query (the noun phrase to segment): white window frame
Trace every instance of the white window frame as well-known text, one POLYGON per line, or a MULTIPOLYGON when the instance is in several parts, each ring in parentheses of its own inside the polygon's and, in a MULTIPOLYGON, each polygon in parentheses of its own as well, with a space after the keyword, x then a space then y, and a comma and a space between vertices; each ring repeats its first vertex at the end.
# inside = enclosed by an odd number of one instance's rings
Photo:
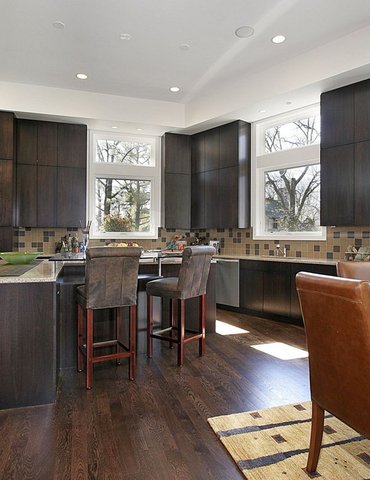
POLYGON ((275 116, 260 122, 256 122, 252 124, 252 154, 251 158, 252 180, 251 190, 252 196, 251 204, 252 212, 253 240, 301 240, 326 241, 326 227, 321 227, 317 232, 266 232, 264 228, 265 224, 265 214, 264 210, 265 172, 282 168, 291 168, 317 164, 320 164, 320 145, 316 144, 268 153, 265 152, 264 133, 266 129, 276 125, 282 124, 319 113, 319 105, 315 105, 302 109, 296 110, 283 115, 275 116))
POLYGON ((161 168, 160 137, 127 134, 121 133, 114 134, 103 131, 97 131, 91 130, 89 134, 90 139, 89 144, 88 181, 88 196, 87 203, 88 217, 92 222, 90 230, 90 239, 154 239, 158 238, 158 227, 160 226, 161 188, 161 168), (151 181, 151 207, 150 230, 146 232, 99 232, 97 228, 95 217, 95 190, 96 180, 98 177, 109 178, 121 178, 138 180, 147 180, 151 181), (132 141, 152 144, 152 156, 153 162, 150 166, 134 165, 126 165, 119 163, 109 163, 99 162, 95 160, 96 150, 96 142, 100 139, 106 140, 127 141, 132 141))

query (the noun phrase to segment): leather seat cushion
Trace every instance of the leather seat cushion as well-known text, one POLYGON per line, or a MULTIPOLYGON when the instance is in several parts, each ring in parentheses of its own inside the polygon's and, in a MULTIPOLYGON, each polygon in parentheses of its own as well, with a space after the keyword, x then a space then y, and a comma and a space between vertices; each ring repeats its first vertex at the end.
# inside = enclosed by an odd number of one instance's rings
POLYGON ((146 288, 147 294, 153 296, 157 296, 171 298, 180 299, 182 292, 178 288, 178 277, 168 277, 157 280, 154 280, 147 283, 146 288))

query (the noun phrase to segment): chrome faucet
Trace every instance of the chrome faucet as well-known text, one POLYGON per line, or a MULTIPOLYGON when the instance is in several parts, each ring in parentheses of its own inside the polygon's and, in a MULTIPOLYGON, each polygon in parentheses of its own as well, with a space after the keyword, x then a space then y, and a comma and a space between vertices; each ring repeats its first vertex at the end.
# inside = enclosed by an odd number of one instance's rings
POLYGON ((286 247, 281 247, 280 244, 277 244, 276 247, 276 256, 281 256, 285 258, 287 257, 287 252, 286 247))

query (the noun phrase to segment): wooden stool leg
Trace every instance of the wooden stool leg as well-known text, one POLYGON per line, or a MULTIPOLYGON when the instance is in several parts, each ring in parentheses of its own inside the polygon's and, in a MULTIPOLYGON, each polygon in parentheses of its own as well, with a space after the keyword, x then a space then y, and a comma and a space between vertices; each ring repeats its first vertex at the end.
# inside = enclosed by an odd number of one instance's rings
MULTIPOLYGON (((173 329, 175 325, 175 303, 172 298, 169 299, 170 305, 169 304, 170 310, 170 328, 171 326, 170 335, 171 339, 173 336, 173 329)), ((171 348, 172 349, 174 347, 173 342, 169 342, 169 348, 171 348)))
POLYGON ((80 372, 83 370, 83 355, 81 351, 81 348, 83 344, 83 309, 81 305, 77 303, 77 358, 77 371, 80 372))
POLYGON ((324 410, 312 399, 312 419, 309 452, 306 470, 309 474, 315 472, 317 467, 322 441, 324 422, 324 410))
POLYGON ((151 336, 153 333, 153 297, 149 295, 147 295, 147 357, 152 358, 153 346, 153 339, 151 336))
POLYGON ((180 315, 178 329, 178 366, 183 366, 184 360, 184 350, 185 328, 185 300, 180 299, 182 300, 179 300, 180 306, 180 315))
POLYGON ((86 318, 87 322, 86 331, 86 388, 91 390, 93 383, 93 310, 87 308, 86 313, 86 318))
MULTIPOLYGON (((116 339, 120 341, 122 341, 122 331, 123 313, 123 309, 121 308, 114 308, 115 321, 116 325, 116 339)), ((116 349, 117 354, 121 351, 121 347, 117 344, 116 349)), ((116 359, 116 364, 119 365, 121 364, 120 358, 116 359)))
POLYGON ((135 376, 136 356, 135 358, 136 346, 136 305, 132 305, 129 307, 130 313, 130 331, 129 335, 130 335, 129 347, 130 351, 129 366, 129 379, 134 381, 135 376))
POLYGON ((200 296, 199 307, 199 324, 200 332, 202 336, 199 340, 199 356, 200 356, 204 355, 205 351, 205 339, 206 317, 206 296, 205 294, 200 296))

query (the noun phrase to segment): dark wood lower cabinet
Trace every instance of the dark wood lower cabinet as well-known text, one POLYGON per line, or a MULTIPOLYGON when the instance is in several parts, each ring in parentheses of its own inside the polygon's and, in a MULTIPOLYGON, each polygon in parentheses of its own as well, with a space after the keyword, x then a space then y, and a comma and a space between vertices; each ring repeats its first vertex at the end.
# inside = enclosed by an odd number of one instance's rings
POLYGON ((56 319, 55 282, 40 282, 38 283, 6 283, 0 284, 0 327, 1 331, 0 340, 0 409, 45 404, 54 402, 56 394, 56 363, 55 359, 56 339, 56 319))
POLYGON ((240 260, 240 305, 239 309, 243 312, 259 316, 302 325, 302 319, 298 297, 295 284, 295 276, 299 271, 303 271, 336 276, 336 269, 335 265, 314 264, 256 260, 240 260))

